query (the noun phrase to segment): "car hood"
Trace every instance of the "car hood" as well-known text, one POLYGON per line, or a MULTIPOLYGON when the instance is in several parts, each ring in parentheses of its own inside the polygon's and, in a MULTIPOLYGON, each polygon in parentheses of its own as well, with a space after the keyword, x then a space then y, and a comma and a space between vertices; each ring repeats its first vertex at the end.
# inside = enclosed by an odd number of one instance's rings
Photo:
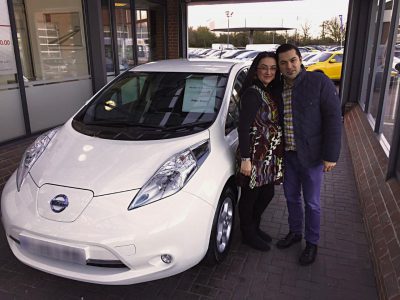
POLYGON ((95 196, 141 188, 166 160, 173 155, 201 141, 209 138, 209 130, 205 130, 199 133, 179 138, 147 141, 127 141, 102 139, 81 134, 75 131, 70 124, 65 124, 57 133, 33 167, 30 172, 33 179, 39 187, 48 184, 91 190, 95 196))

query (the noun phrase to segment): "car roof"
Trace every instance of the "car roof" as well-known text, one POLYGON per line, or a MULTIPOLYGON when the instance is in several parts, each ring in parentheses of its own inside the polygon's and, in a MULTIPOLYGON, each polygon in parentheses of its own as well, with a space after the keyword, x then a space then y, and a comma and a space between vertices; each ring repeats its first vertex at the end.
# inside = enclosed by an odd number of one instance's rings
POLYGON ((169 60, 164 60, 151 62, 141 65, 135 67, 129 70, 131 71, 140 72, 181 72, 204 73, 214 73, 218 74, 225 73, 223 74, 229 73, 231 69, 234 65, 239 64, 246 65, 246 63, 240 61, 234 60, 223 59, 219 60, 195 59, 171 59, 169 60))
POLYGON ((343 51, 341 50, 337 50, 339 51, 324 51, 320 53, 324 53, 339 54, 343 54, 343 51))
POLYGON ((338 54, 343 54, 343 51, 323 51, 319 52, 316 52, 317 55, 328 54, 332 55, 330 56, 338 54))

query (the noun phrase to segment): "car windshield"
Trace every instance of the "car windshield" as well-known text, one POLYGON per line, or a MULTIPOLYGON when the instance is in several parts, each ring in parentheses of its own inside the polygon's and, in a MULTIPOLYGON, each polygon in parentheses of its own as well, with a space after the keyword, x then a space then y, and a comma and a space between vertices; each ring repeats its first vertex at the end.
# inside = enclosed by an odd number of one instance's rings
POLYGON ((97 136, 102 138, 135 140, 162 139, 186 135, 206 129, 213 123, 219 111, 225 90, 228 75, 216 74, 157 72, 146 73, 142 72, 126 72, 82 109, 73 119, 73 127, 80 132, 89 135, 97 136))
POLYGON ((319 53, 308 53, 304 55, 303 54, 302 61, 304 62, 309 61, 319 53))
POLYGON ((323 62, 329 59, 332 55, 332 53, 323 52, 321 53, 320 53, 309 59, 308 62, 312 62, 314 63, 319 62, 323 62))

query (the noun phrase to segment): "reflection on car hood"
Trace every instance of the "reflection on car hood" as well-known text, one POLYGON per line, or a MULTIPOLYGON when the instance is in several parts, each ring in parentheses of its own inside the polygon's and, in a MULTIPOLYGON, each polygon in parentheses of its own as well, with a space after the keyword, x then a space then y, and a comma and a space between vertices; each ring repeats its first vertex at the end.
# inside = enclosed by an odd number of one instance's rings
POLYGON ((141 188, 162 164, 171 156, 202 140, 209 138, 209 131, 205 130, 199 133, 179 138, 151 141, 125 141, 101 139, 84 135, 76 132, 68 122, 58 132, 31 170, 31 174, 35 182, 41 187, 45 183, 92 190, 95 196, 141 188))

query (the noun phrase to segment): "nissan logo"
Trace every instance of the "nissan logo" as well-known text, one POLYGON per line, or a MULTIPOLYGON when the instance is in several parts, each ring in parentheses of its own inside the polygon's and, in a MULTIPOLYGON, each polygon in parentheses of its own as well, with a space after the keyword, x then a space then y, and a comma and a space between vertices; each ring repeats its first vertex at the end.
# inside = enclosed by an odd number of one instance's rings
POLYGON ((63 194, 60 194, 56 196, 50 201, 50 206, 53 212, 58 213, 62 212, 69 204, 68 198, 67 196, 63 194))

